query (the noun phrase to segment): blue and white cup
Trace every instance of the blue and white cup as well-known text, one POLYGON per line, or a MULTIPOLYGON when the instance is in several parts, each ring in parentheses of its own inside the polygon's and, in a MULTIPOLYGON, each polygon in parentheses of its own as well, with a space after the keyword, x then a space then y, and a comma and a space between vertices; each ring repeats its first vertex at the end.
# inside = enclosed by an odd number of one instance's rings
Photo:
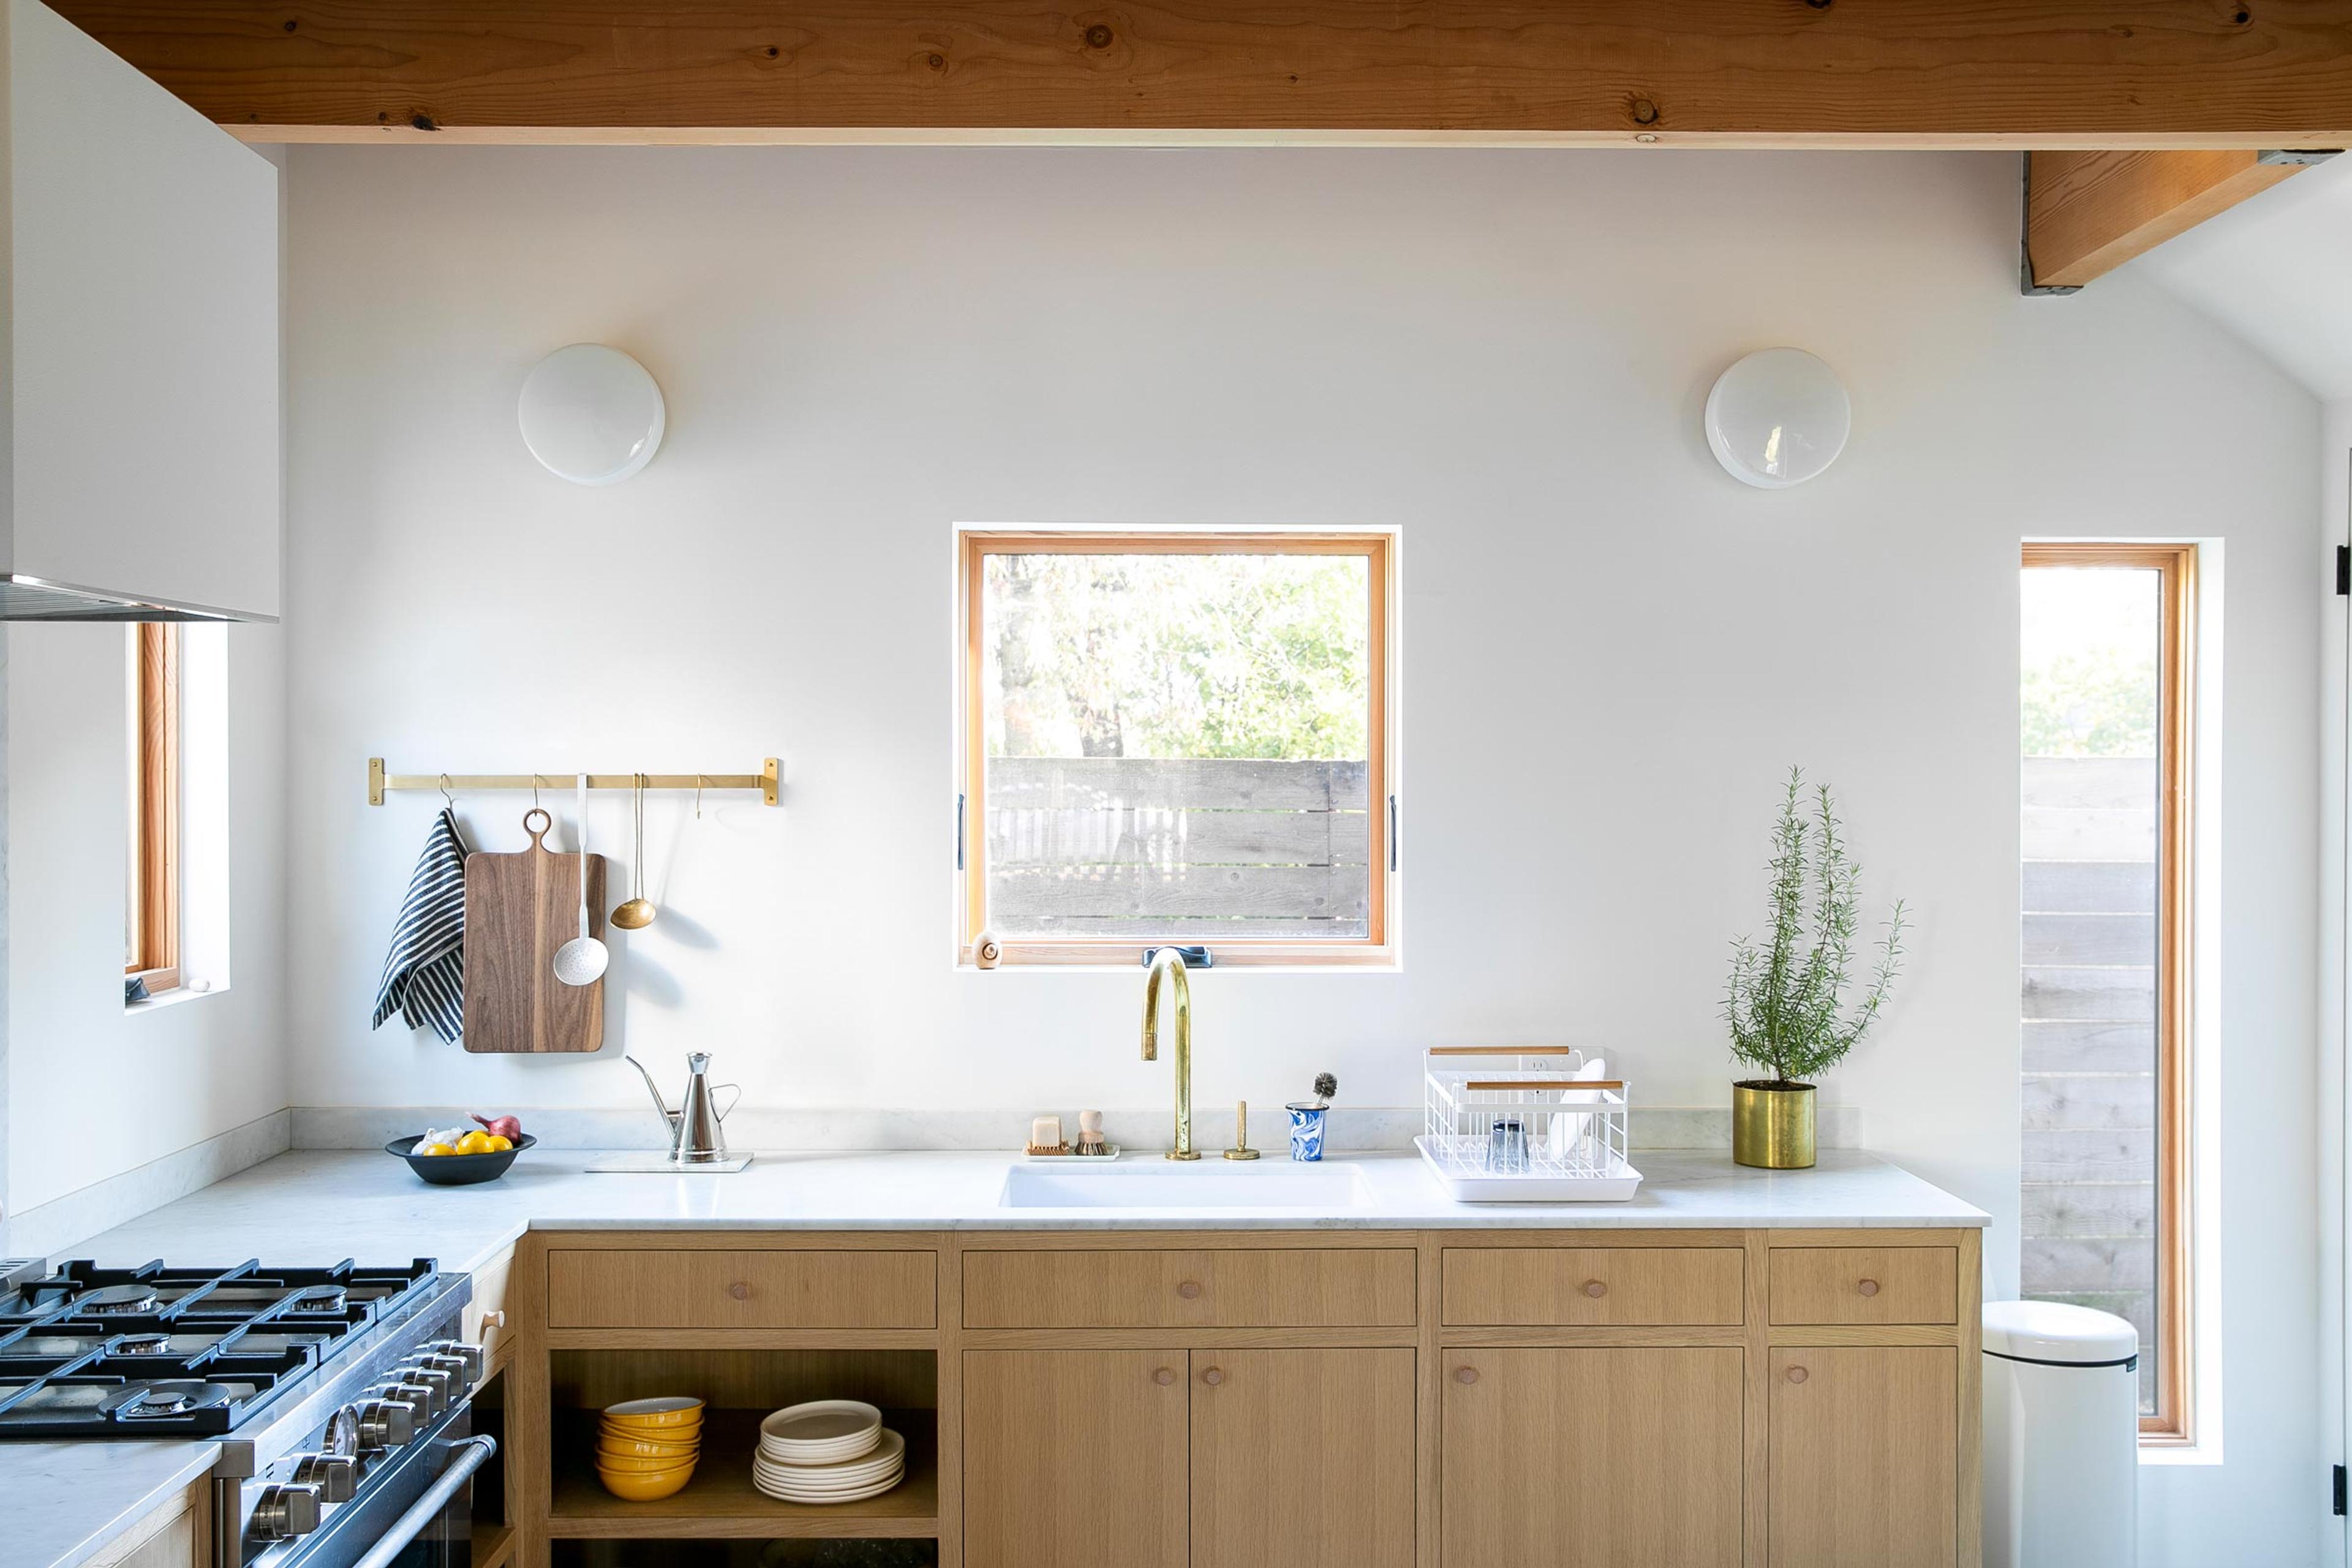
POLYGON ((1319 1162, 1323 1157, 1327 1105, 1295 1102, 1286 1106, 1290 1124, 1290 1158, 1297 1162, 1319 1162))

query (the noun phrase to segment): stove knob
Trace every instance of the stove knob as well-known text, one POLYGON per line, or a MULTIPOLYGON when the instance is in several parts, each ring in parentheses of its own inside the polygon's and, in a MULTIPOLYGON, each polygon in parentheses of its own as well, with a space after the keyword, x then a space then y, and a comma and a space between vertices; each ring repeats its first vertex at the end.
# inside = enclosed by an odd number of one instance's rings
POLYGON ((458 1394, 469 1391, 477 1375, 467 1358, 456 1354, 434 1352, 413 1358, 413 1363, 420 1367, 434 1368, 447 1373, 453 1381, 453 1387, 458 1394))
POLYGON ((407 1382, 428 1389, 434 1397, 436 1414, 445 1410, 466 1394, 465 1384, 457 1373, 429 1363, 429 1358, 417 1357, 398 1369, 398 1375, 407 1382))
POLYGON ((404 1375, 406 1369, 394 1369, 400 1375, 394 1380, 378 1385, 369 1391, 370 1397, 408 1404, 413 1413, 416 1425, 421 1427, 442 1413, 441 1405, 435 1390, 424 1384, 407 1381, 404 1375))
POLYGON ((357 1420, 360 1444, 365 1449, 387 1449, 402 1447, 414 1439, 419 1424, 412 1406, 405 1401, 396 1402, 372 1396, 349 1408, 357 1420))
POLYGON ((252 1519, 251 1531, 256 1539, 267 1542, 289 1541, 312 1532, 320 1523, 321 1499, 317 1488, 297 1484, 266 1486, 258 1498, 252 1519))
POLYGON ((355 1458, 333 1454, 305 1454, 294 1456, 291 1479, 295 1483, 314 1488, 324 1504, 333 1505, 351 1500, 356 1490, 357 1465, 355 1458))
POLYGON ((459 1358, 463 1363, 463 1369, 469 1383, 480 1378, 484 1370, 483 1352, 479 1346, 454 1340, 441 1340, 429 1342, 424 1347, 426 1352, 436 1356, 459 1358))

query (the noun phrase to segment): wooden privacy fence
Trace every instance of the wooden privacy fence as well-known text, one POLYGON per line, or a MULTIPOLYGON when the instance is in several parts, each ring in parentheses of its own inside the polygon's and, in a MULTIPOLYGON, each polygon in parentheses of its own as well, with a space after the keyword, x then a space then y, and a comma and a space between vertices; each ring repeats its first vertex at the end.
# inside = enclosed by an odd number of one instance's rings
POLYGON ((986 764, 985 830, 990 925, 1007 936, 1253 935, 1360 937, 1369 930, 1370 827, 1364 762, 1210 759, 991 758, 986 764))
MULTIPOLYGON (((2021 1209, 2023 1295, 2096 1307, 2128 1318, 2152 1347, 2156 1272, 2156 763, 2152 759, 2028 757, 2022 764, 2021 1209)), ((2142 1361, 2143 1404, 2152 1396, 2157 1357, 2142 1361)))

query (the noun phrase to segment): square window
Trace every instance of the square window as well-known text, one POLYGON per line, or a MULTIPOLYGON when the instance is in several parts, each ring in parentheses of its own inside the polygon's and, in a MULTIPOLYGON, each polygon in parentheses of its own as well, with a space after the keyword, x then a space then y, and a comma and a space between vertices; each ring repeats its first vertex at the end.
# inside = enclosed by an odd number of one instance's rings
POLYGON ((985 930, 1009 963, 1132 963, 1146 946, 1205 944, 1222 963, 1389 963, 1394 961, 1393 548, 1387 533, 967 531, 962 534, 961 953, 985 930))

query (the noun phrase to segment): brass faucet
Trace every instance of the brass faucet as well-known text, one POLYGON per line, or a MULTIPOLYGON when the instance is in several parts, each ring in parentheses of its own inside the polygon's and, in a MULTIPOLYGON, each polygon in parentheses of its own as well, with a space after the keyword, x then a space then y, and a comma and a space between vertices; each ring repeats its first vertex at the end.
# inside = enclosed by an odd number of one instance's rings
POLYGON ((1146 1061, 1156 1061, 1161 975, 1171 975, 1174 1039, 1175 1108, 1174 1145, 1164 1157, 1177 1161, 1195 1161, 1201 1156, 1192 1147, 1191 1110, 1191 1072, 1192 1061, 1189 983, 1184 955, 1179 948, 1164 945, 1149 953, 1140 1057, 1146 1061))

